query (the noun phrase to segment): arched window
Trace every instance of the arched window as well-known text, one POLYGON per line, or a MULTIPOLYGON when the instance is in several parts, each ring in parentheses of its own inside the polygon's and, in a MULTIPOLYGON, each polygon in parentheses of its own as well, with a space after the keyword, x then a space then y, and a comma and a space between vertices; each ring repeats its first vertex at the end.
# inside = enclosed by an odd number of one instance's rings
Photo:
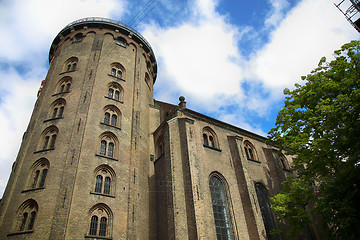
POLYGON ((50 165, 48 160, 44 158, 41 158, 34 163, 31 168, 31 174, 29 182, 29 184, 28 184, 31 189, 35 189, 44 188, 46 179, 48 172, 49 167, 50 165))
POLYGON ((97 193, 101 193, 103 182, 103 177, 100 175, 96 176, 95 192, 97 193))
POLYGON ((121 79, 122 77, 122 71, 121 70, 116 68, 117 67, 112 67, 111 71, 111 75, 113 76, 121 79))
POLYGON ((219 146, 217 138, 215 133, 211 128, 207 127, 206 126, 203 130, 203 145, 207 147, 218 149, 219 149, 219 146))
POLYGON ((111 117, 111 125, 116 126, 117 124, 117 115, 115 114, 114 113, 111 117))
POLYGON ((286 157, 281 154, 279 157, 282 169, 288 171, 290 170, 289 164, 286 158, 286 157))
POLYGON ((124 38, 120 37, 119 36, 116 40, 116 44, 123 47, 126 47, 126 40, 124 38))
POLYGON ((246 156, 248 160, 253 160, 257 161, 257 158, 254 146, 248 141, 244 141, 244 148, 246 156))
POLYGON ((51 150, 55 148, 56 138, 57 140, 58 129, 57 127, 53 125, 44 130, 41 136, 42 142, 38 143, 40 144, 39 147, 40 150, 51 150))
POLYGON ((234 239, 232 230, 230 213, 227 200, 228 200, 227 193, 226 195, 226 190, 222 181, 217 175, 212 175, 209 182, 213 210, 216 230, 217 238, 219 240, 225 239, 226 240, 230 240, 234 239))
POLYGON ((100 150, 100 155, 106 155, 107 141, 103 140, 101 141, 100 150))
POLYGON ((107 165, 100 165, 100 166, 96 168, 94 172, 95 176, 95 187, 94 192, 96 193, 100 193, 108 195, 112 194, 113 196, 114 188, 113 184, 114 184, 113 180, 115 176, 115 173, 112 168, 107 165))
POLYGON ((27 200, 19 207, 18 212, 18 222, 17 226, 15 230, 16 232, 33 231, 37 214, 38 210, 38 205, 35 200, 31 199, 27 200))
POLYGON ((205 146, 209 146, 209 144, 208 135, 204 133, 203 136, 203 143, 205 146))
POLYGON ((112 225, 112 212, 108 206, 104 204, 100 203, 102 204, 97 204, 90 209, 90 212, 89 235, 92 236, 106 237, 109 238, 111 237, 112 225))
POLYGON ((112 105, 106 105, 104 109, 104 118, 103 122, 104 124, 120 128, 121 124, 121 113, 119 109, 116 106, 112 105))
POLYGON ((52 111, 48 114, 50 115, 49 118, 52 119, 64 117, 63 116, 66 102, 65 99, 61 98, 56 100, 51 104, 50 109, 52 109, 52 111))
POLYGON ((112 133, 110 132, 105 132, 107 133, 103 133, 100 137, 101 141, 100 142, 100 148, 99 155, 108 157, 113 158, 117 157, 116 156, 116 147, 118 143, 117 137, 112 133))
POLYGON ((123 89, 120 84, 115 82, 111 82, 108 86, 108 91, 106 96, 107 98, 122 102, 124 101, 124 93, 123 89))
POLYGON ((124 80, 125 76, 125 68, 119 63, 112 63, 111 66, 110 75, 114 77, 119 79, 124 80))
POLYGON ((113 157, 114 149, 114 143, 113 142, 109 142, 108 145, 108 149, 107 156, 109 157, 113 157))
MULTIPOLYGON (((77 66, 78 60, 78 58, 74 57, 69 58, 67 61, 66 61, 64 65, 63 72, 70 72, 75 71, 77 66)), ((81 39, 82 40, 80 36, 79 34, 79 39, 81 39)))
POLYGON ((105 112, 104 119, 104 123, 106 124, 110 124, 110 113, 109 112, 105 112))
POLYGON ((59 82, 57 86, 57 90, 56 93, 68 93, 70 90, 72 79, 71 77, 66 77, 62 78, 59 82))
POLYGON ((91 219, 90 226, 89 235, 97 235, 98 219, 98 217, 96 216, 92 216, 91 219))
POLYGON ((79 33, 75 35, 74 38, 74 42, 82 42, 85 37, 82 33, 79 33))
POLYGON ((258 182, 255 185, 256 192, 261 212, 263 221, 264 222, 267 238, 270 240, 275 240, 279 239, 278 235, 274 235, 270 233, 272 229, 276 229, 276 225, 271 209, 270 201, 268 192, 266 188, 263 184, 258 182))

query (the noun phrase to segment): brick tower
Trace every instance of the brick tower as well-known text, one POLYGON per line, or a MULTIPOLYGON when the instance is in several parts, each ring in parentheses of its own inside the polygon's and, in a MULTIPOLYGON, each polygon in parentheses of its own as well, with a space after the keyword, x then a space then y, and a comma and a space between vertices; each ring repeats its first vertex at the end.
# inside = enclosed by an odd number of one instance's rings
POLYGON ((149 104, 153 104, 153 86, 157 72, 157 63, 150 45, 140 34, 133 29, 119 22, 102 18, 86 18, 74 22, 66 26, 54 39, 49 54, 50 67, 38 98, 29 124, 24 136, 18 156, 13 166, 9 182, 1 202, 0 231, 0 239, 79 239, 99 237, 99 239, 149 239, 149 198, 148 193, 149 151, 149 104))
MULTIPOLYGON (((118 22, 101 18, 86 18, 69 24, 56 37, 51 46, 49 57, 50 67, 35 106, 0 206, 0 239, 68 240, 72 239, 155 240, 183 239, 270 240, 291 239, 282 234, 271 235, 272 230, 286 226, 285 222, 278 222, 270 207, 270 197, 282 190, 281 182, 295 174, 290 171, 294 156, 285 156, 278 147, 270 145, 264 137, 199 113, 187 108, 184 96, 179 98, 180 104, 174 105, 153 99, 153 87, 157 72, 157 63, 149 43, 136 31, 118 22)), ((314 224, 308 226, 301 235, 292 239, 324 239, 318 227, 320 222, 314 217, 314 224)))

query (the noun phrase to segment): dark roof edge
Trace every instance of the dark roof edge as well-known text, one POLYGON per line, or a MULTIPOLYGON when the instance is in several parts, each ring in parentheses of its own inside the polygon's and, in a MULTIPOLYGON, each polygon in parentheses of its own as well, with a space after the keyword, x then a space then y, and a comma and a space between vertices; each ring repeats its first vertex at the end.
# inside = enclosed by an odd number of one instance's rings
POLYGON ((269 139, 268 138, 249 131, 221 121, 203 114, 197 112, 187 108, 183 108, 185 109, 178 109, 178 110, 188 114, 192 117, 202 120, 206 119, 208 121, 218 126, 223 127, 231 131, 236 132, 245 136, 254 138, 260 141, 265 142, 269 139))

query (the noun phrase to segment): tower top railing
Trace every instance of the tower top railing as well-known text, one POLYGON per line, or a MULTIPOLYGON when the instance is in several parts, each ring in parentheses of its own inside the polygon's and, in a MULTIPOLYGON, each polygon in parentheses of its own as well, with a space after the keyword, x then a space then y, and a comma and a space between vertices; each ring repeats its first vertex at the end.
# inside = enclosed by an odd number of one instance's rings
POLYGON ((145 43, 151 50, 152 51, 150 44, 140 33, 133 28, 121 22, 114 20, 106 18, 100 17, 86 17, 88 18, 84 18, 76 20, 72 22, 65 27, 60 31, 60 33, 73 26, 76 25, 87 22, 94 22, 105 23, 121 27, 129 30, 145 43))
POLYGON ((157 67, 155 55, 153 51, 149 42, 138 32, 133 28, 121 22, 114 20, 106 18, 100 17, 89 17, 76 20, 65 26, 58 34, 53 41, 50 48, 49 55, 49 63, 51 64, 52 60, 54 56, 54 52, 57 48, 57 44, 61 41, 62 38, 70 33, 75 29, 79 29, 82 25, 87 26, 94 26, 99 25, 103 27, 107 26, 114 30, 118 30, 119 31, 124 32, 130 36, 134 40, 139 43, 148 55, 150 60, 153 64, 154 76, 154 82, 155 82, 157 71, 157 67))

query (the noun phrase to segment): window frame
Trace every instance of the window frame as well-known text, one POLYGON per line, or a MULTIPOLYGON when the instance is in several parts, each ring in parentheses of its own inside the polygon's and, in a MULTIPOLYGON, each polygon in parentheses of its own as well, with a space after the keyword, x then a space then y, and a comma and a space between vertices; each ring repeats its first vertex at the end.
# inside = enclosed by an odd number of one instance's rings
POLYGON ((277 225, 276 219, 271 210, 271 205, 270 196, 269 192, 264 184, 260 182, 255 182, 254 186, 257 198, 258 205, 262 219, 265 229, 267 239, 272 240, 277 240, 281 238, 277 235, 271 234, 271 231, 278 228, 277 225))
POLYGON ((95 155, 100 157, 105 158, 112 160, 118 161, 119 160, 115 158, 117 158, 119 153, 118 150, 119 143, 118 139, 115 134, 109 131, 102 133, 99 138, 100 152, 99 149, 95 155))
POLYGON ((38 150, 33 153, 36 153, 53 150, 55 149, 56 142, 59 132, 58 128, 54 125, 52 125, 48 127, 41 133, 37 147, 38 150))
POLYGON ((115 185, 115 181, 116 175, 114 171, 109 165, 103 164, 99 166, 94 170, 94 175, 92 189, 90 192, 90 194, 100 195, 103 196, 115 198, 115 192, 116 190, 115 185), (101 181, 99 180, 97 179, 101 179, 101 181))
POLYGON ((221 174, 217 172, 213 172, 209 177, 209 190, 213 216, 214 221, 213 221, 217 238, 218 239, 230 239, 232 240, 237 239, 237 236, 235 230, 233 215, 233 210, 231 202, 231 198, 228 185, 225 179, 221 174), (221 193, 216 193, 212 192, 212 179, 216 179, 217 183, 221 184, 223 194, 222 198, 224 211, 222 211, 223 215, 224 219, 225 223, 226 233, 231 235, 227 235, 226 238, 221 237, 219 238, 218 235, 222 235, 221 232, 224 227, 215 225, 222 219, 215 219, 221 217, 219 210, 219 205, 213 205, 216 201, 214 198, 216 195, 221 193), (221 228, 219 233, 219 227, 221 228))
POLYGON ((202 140, 203 146, 209 149, 212 149, 217 151, 221 151, 219 144, 219 142, 216 134, 214 130, 211 128, 207 126, 208 127, 204 127, 202 131, 202 140))
POLYGON ((98 203, 91 208, 89 212, 87 234, 85 234, 85 238, 109 239, 113 238, 112 237, 112 223, 113 215, 111 210, 106 204, 102 203, 98 203), (106 219, 105 221, 103 220, 106 219))
POLYGON ((21 192, 35 191, 34 190, 44 189, 46 185, 46 182, 48 177, 50 166, 50 162, 45 158, 41 158, 36 161, 33 164, 29 170, 29 174, 26 182, 25 183, 25 188, 26 189, 21 192))
POLYGON ((260 163, 257 153, 257 152, 254 145, 248 140, 244 140, 243 145, 244 150, 246 159, 250 161, 260 163))
POLYGON ((17 221, 15 221, 13 227, 13 231, 9 234, 6 236, 10 236, 14 235, 32 233, 34 230, 37 216, 39 211, 39 207, 37 203, 34 199, 28 199, 23 202, 20 206, 17 211, 17 221))
POLYGON ((126 71, 123 65, 118 62, 115 62, 110 65, 110 73, 108 73, 108 76, 110 76, 117 80, 125 81, 126 77, 125 75, 126 71))

